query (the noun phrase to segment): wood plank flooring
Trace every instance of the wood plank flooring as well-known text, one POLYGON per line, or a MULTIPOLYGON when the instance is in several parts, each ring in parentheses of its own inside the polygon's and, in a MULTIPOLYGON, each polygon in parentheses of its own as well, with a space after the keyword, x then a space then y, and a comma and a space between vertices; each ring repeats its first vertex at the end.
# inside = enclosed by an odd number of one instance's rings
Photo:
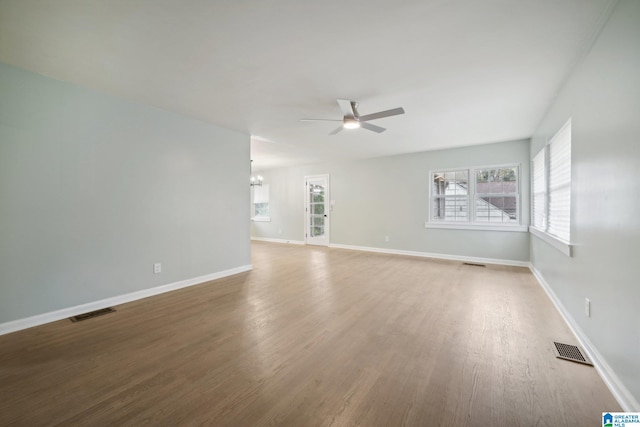
POLYGON ((324 248, 254 242, 252 246, 253 271, 115 307, 118 312, 76 323, 65 320, 0 337, 0 425, 81 425, 344 426, 600 426, 601 412, 621 410, 594 368, 554 358, 551 341, 577 342, 528 269, 497 266, 475 267, 456 262, 324 248))

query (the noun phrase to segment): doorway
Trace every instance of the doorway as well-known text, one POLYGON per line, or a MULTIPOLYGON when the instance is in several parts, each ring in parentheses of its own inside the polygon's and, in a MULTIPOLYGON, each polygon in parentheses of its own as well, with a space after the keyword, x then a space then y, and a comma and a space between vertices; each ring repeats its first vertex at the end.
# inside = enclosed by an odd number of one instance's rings
POLYGON ((329 245, 330 218, 329 181, 329 175, 305 176, 305 244, 327 246, 329 245))

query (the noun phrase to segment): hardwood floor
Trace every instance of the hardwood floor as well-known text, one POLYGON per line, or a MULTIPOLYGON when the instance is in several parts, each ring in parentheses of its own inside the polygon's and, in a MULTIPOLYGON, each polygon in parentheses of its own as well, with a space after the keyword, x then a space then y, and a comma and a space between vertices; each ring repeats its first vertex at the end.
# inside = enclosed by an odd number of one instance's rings
POLYGON ((554 358, 550 341, 577 342, 528 269, 497 266, 474 267, 455 262, 334 249, 253 242, 253 271, 119 306, 115 313, 76 323, 65 320, 0 337, 0 425, 70 425, 355 426, 580 426, 599 425, 602 411, 621 410, 594 368, 554 358))

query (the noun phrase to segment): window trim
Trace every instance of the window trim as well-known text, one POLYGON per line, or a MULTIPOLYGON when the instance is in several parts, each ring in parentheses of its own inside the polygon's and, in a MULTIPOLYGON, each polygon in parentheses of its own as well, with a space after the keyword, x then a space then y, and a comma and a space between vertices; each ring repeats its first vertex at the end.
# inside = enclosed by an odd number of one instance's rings
POLYGON ((522 224, 521 193, 521 179, 522 163, 505 163, 505 164, 444 168, 433 169, 429 171, 429 188, 428 211, 428 220, 424 223, 424 228, 443 229, 478 230, 487 231, 527 232, 530 227, 522 224), (475 204, 476 200, 476 171, 488 169, 499 169, 502 168, 517 168, 516 181, 516 210, 517 224, 501 223, 494 223, 474 221, 476 210, 475 204), (439 172, 443 172, 464 171, 468 171, 469 181, 471 181, 468 186, 471 191, 468 191, 468 213, 469 221, 464 222, 460 222, 436 220, 433 217, 433 203, 434 197, 432 184, 434 173, 439 172))
POLYGON ((572 257, 573 249, 573 244, 569 243, 538 228, 534 226, 529 226, 529 233, 544 241, 553 247, 569 257, 572 257))
MULTIPOLYGON (((565 130, 568 126, 572 126, 572 118, 569 118, 546 142, 542 148, 533 156, 531 156, 530 165, 531 176, 530 183, 531 189, 530 193, 531 197, 530 209, 531 223, 529 230, 531 234, 544 241, 567 256, 572 258, 573 252, 573 244, 569 241, 548 232, 549 224, 549 201, 551 190, 549 182, 550 166, 550 147, 556 136, 565 130), (533 186, 534 182, 533 176, 534 170, 534 159, 543 152, 544 182, 543 224, 545 229, 540 228, 533 224, 534 218, 534 203, 533 198, 535 195, 533 186)), ((569 182, 569 188, 571 191, 571 182, 569 182)), ((571 226, 569 223, 569 231, 571 231, 571 226)), ((571 213, 571 205, 569 209, 571 213)))

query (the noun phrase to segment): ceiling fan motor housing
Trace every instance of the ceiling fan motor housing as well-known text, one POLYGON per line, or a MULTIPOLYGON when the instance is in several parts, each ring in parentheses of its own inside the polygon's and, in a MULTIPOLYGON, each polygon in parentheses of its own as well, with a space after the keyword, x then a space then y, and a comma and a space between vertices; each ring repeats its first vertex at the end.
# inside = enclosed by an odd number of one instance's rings
POLYGON ((360 123, 357 117, 355 118, 348 117, 344 117, 344 125, 343 123, 344 128, 349 129, 354 129, 360 127, 360 123))

